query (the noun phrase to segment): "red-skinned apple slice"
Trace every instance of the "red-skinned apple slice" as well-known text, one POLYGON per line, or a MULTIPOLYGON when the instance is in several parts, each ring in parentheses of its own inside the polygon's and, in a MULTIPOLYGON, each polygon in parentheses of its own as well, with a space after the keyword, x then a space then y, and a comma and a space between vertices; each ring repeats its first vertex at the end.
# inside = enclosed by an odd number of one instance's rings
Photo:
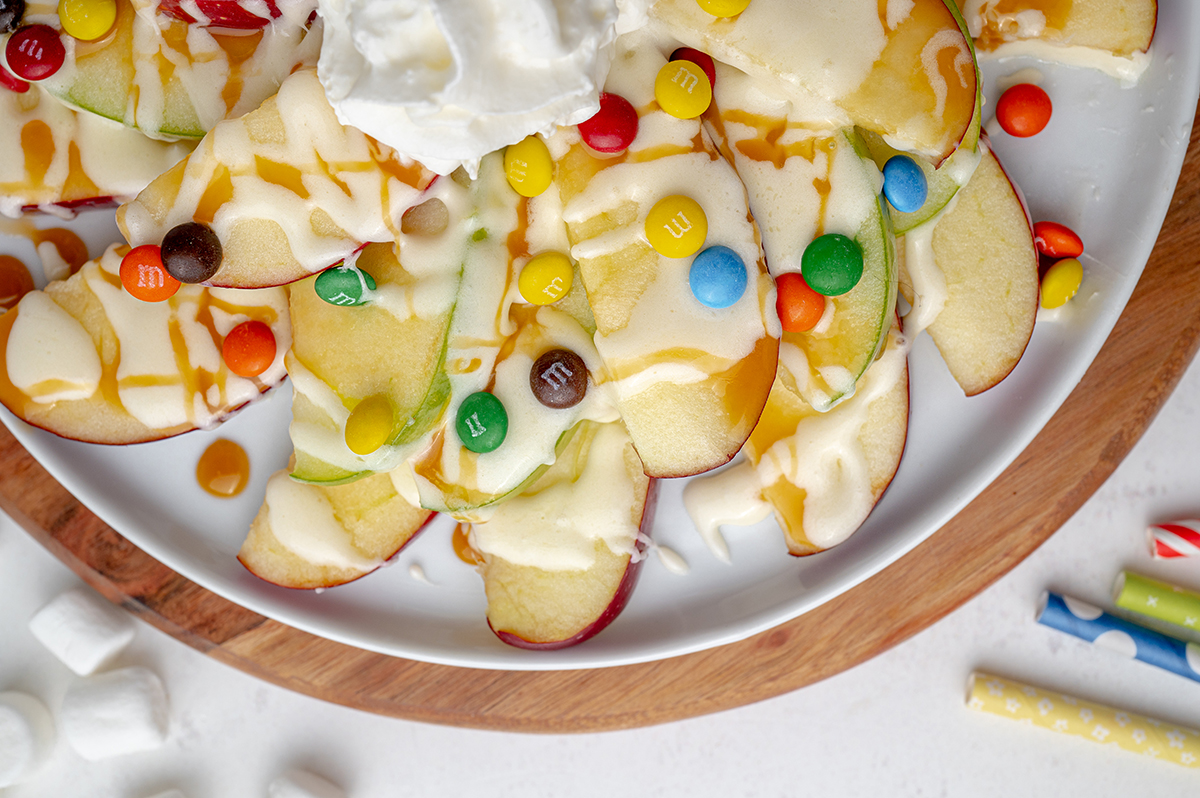
POLYGON ((1127 60, 1149 49, 1156 29, 1158 3, 1154 0, 1075 0, 1071 2, 1047 2, 1043 0, 1011 0, 1001 3, 973 0, 955 0, 961 8, 969 30, 980 52, 995 52, 998 57, 1008 53, 1016 56, 1021 43, 1033 41, 1064 48, 1075 47, 1101 51, 1127 60))
POLYGON ((292 338, 284 290, 238 291, 183 285, 171 299, 149 304, 133 297, 122 288, 119 270, 125 247, 114 247, 70 277, 25 295, 17 306, 0 317, 0 402, 24 421, 65 437, 94 443, 125 444, 160 439, 201 427, 209 429, 284 379, 283 359, 292 338), (260 321, 270 326, 276 345, 275 359, 262 374, 248 378, 232 374, 221 355, 224 336, 244 321, 260 321))
POLYGON ((308 485, 292 481, 284 470, 271 476, 263 503, 238 554, 239 561, 254 575, 279 586, 300 589, 331 587, 353 581, 373 571, 404 548, 423 529, 434 513, 408 504, 396 490, 388 473, 379 473, 347 485, 331 486, 308 485))
POLYGON ((554 465, 524 492, 498 506, 489 521, 472 525, 469 541, 483 562, 479 567, 487 595, 489 627, 506 643, 526 649, 549 650, 565 648, 587 640, 607 627, 625 607, 636 582, 654 509, 657 482, 647 478, 622 424, 584 422, 554 465))
POLYGON ((434 181, 436 175, 355 129, 340 124, 314 71, 300 71, 287 78, 278 93, 246 116, 221 122, 203 139, 194 154, 155 180, 133 201, 118 209, 117 221, 130 244, 160 243, 164 235, 178 224, 195 221, 210 226, 221 241, 225 260, 208 284, 243 288, 285 284, 306 277, 341 261, 366 242, 392 241, 400 233, 402 213, 422 200, 422 192, 434 181))
POLYGON ((281 16, 281 11, 274 0, 266 0, 265 9, 270 16, 262 17, 248 9, 235 0, 195 0, 195 6, 204 18, 201 22, 185 9, 183 0, 159 0, 158 9, 161 13, 189 24, 199 24, 206 27, 225 28, 250 31, 260 29, 281 16))
POLYGON ((1025 351, 1036 320, 1039 287, 1037 254, 1032 229, 1021 195, 989 148, 984 148, 982 160, 967 185, 958 192, 942 217, 906 233, 902 248, 901 292, 920 309, 906 318, 906 329, 914 315, 932 315, 939 303, 942 308, 927 328, 954 378, 969 397, 989 389, 1010 373, 1025 351))

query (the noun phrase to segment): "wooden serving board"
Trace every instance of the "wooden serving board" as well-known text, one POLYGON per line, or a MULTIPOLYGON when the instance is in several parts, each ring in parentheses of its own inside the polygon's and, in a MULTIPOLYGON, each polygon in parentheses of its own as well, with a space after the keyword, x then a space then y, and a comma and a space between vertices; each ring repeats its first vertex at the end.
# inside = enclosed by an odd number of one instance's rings
POLYGON ((263 617, 194 584, 143 553, 89 512, 0 427, 0 507, 91 585, 148 622, 214 658, 289 689, 370 712, 435 723, 530 732, 596 731, 661 723, 744 705, 803 687, 871 658, 942 618, 1018 564, 1053 533, 1099 487, 1143 433, 1193 357, 1200 342, 1200 129, 1197 125, 1165 225, 1143 277, 1110 338, 1076 390, 1035 440, 1001 476, 949 523, 905 557, 868 581, 803 616, 737 644, 658 662, 607 669, 560 672, 516 672, 461 669, 398 659, 331 642, 263 617), (866 611, 887 622, 850 628, 850 620, 866 611))

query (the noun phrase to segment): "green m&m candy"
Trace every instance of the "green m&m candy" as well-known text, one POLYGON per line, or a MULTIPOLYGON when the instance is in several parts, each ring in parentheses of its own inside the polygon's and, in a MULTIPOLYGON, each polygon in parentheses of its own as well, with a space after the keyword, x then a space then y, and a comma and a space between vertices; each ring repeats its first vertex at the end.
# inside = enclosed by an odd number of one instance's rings
POLYGON ((317 278, 314 284, 314 289, 320 299, 331 304, 342 306, 356 306, 365 304, 371 300, 370 294, 376 289, 376 283, 371 275, 352 264, 344 263, 325 270, 317 278))
POLYGON ((508 427, 507 413, 501 401, 490 392, 477 392, 467 397, 459 407, 456 420, 456 431, 464 446, 472 452, 482 453, 492 452, 501 446, 506 436, 508 427))
POLYGON ((855 241, 841 234, 827 234, 814 239, 804 251, 801 262, 801 269, 804 280, 813 290, 822 295, 832 297, 846 294, 857 285, 863 274, 864 260, 861 248, 855 241))

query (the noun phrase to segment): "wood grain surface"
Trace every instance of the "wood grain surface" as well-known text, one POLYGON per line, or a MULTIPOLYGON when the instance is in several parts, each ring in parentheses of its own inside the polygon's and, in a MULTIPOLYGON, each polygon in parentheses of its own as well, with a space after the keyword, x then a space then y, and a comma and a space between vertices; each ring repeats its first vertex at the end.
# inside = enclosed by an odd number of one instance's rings
POLYGON ((0 432, 0 507, 91 585, 148 622, 210 656, 264 680, 326 700, 380 714, 442 724, 533 732, 595 731, 657 724, 740 706, 804 687, 877 655, 949 613, 1018 564, 1053 533, 1101 485, 1145 430, 1195 354, 1200 338, 1200 131, 1196 126, 1167 221, 1143 277, 1109 340, 1075 391, 1037 438, 1004 473, 960 514, 912 552, 870 580, 799 618, 739 643, 663 661, 609 669, 562 672, 517 672, 462 669, 398 659, 325 640, 263 617, 199 587, 145 554, 95 517, 55 480, 4 430, 0 432), (886 622, 858 626, 851 620, 866 611, 886 622))

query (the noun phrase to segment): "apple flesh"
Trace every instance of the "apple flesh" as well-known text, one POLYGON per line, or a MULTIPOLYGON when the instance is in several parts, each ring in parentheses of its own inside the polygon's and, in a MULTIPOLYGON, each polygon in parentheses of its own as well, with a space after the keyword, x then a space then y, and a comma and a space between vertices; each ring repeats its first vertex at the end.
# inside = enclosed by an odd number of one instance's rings
POLYGON ((67 279, 50 283, 45 290, 28 293, 15 308, 0 316, 0 402, 26 422, 64 437, 92 443, 127 444, 161 439, 202 427, 211 428, 282 381, 286 375, 282 362, 291 337, 285 294, 280 288, 238 293, 183 285, 173 297, 160 303, 146 303, 131 296, 120 286, 119 269, 125 249, 114 247, 67 279), (264 373, 250 379, 231 373, 220 355, 224 334, 247 319, 269 325, 276 341, 276 358, 264 373))
POLYGON ((649 13, 683 44, 701 50, 793 96, 799 105, 813 109, 831 105, 842 113, 842 124, 855 124, 889 138, 940 163, 965 141, 978 113, 977 75, 970 45, 952 13, 941 0, 915 0, 893 20, 891 3, 885 14, 874 0, 755 0, 735 18, 716 18, 701 10, 694 0, 658 0, 649 13))
MULTIPOLYGON (((1019 192, 991 150, 987 148, 969 183, 959 191, 955 202, 932 228, 931 253, 935 269, 943 275, 945 286, 944 305, 928 329, 952 375, 969 397, 989 389, 1010 373, 1023 354, 1030 339, 1036 318, 1039 291, 1038 260, 1031 224, 1019 192)), ((913 300, 913 273, 918 264, 906 259, 900 283, 907 299, 913 300)), ((923 231, 910 231, 905 238, 928 234, 923 231)), ((906 252, 914 251, 906 240, 906 252)))
POLYGON ((488 625, 502 641, 520 648, 543 650, 561 649, 587 640, 607 627, 625 607, 635 585, 653 514, 656 482, 648 478, 620 422, 601 425, 585 423, 555 464, 525 491, 496 508, 491 520, 473 525, 470 537, 482 562, 479 567, 488 601, 488 625), (602 524, 597 507, 606 507, 605 518, 617 519, 623 543, 616 551, 601 537, 593 538, 588 526, 602 524), (539 567, 536 562, 547 555, 541 546, 549 547, 549 557, 557 559, 568 549, 571 557, 592 560, 582 567, 553 569, 539 567), (512 554, 510 560, 488 549, 493 549, 512 554), (528 536, 537 541, 532 547, 523 538, 528 536), (535 551, 528 559, 520 556, 535 551))
MULTIPOLYGON (((388 474, 375 474, 349 485, 325 486, 299 484, 269 485, 266 500, 253 520, 247 536, 238 554, 238 559, 249 571, 265 581, 284 587, 300 589, 325 588, 347 583, 371 572, 401 551, 425 526, 434 514, 408 503, 397 492, 388 474), (288 547, 297 517, 304 523, 303 545, 292 544, 299 552, 288 547)), ((280 471, 271 480, 289 480, 286 472, 280 471)))
POLYGON ((286 284, 307 277, 339 262, 368 242, 392 241, 400 230, 403 213, 426 198, 422 195, 437 176, 366 135, 339 122, 314 71, 304 70, 293 73, 261 107, 243 116, 221 122, 202 141, 194 153, 150 184, 135 200, 118 209, 117 222, 130 244, 160 243, 167 232, 179 224, 195 221, 212 227, 223 246, 223 264, 208 284, 244 288, 286 284))
POLYGON ((858 242, 863 254, 864 272, 857 285, 844 295, 826 298, 826 318, 809 332, 783 332, 779 358, 792 360, 787 385, 818 411, 826 411, 854 392, 854 385, 882 348, 895 313, 897 278, 894 257, 895 245, 882 204, 880 174, 867 156, 864 142, 851 127, 831 133, 808 130, 792 103, 735 69, 719 63, 715 102, 705 119, 722 152, 732 162, 746 188, 751 212, 759 226, 768 269, 773 277, 800 270, 802 254, 815 237, 824 233, 840 233, 858 242))
MULTIPOLYGON (((205 19, 199 23, 206 27, 213 27, 252 31, 262 28, 282 15, 274 0, 266 0, 266 8, 270 16, 262 18, 235 0, 196 0, 196 6, 205 19)), ((184 8, 182 0, 158 0, 158 10, 165 15, 189 24, 197 24, 198 20, 184 8)))
POLYGON ((623 97, 639 110, 639 134, 627 152, 613 158, 596 158, 572 130, 560 129, 550 147, 557 156, 554 180, 561 194, 568 234, 596 321, 596 347, 604 361, 605 380, 613 384, 620 413, 650 477, 686 476, 715 468, 734 456, 750 433, 769 392, 777 361, 778 341, 769 331, 774 327, 773 286, 766 269, 741 182, 705 134, 699 120, 678 120, 660 109, 653 96, 654 77, 667 62, 646 35, 630 34, 620 40, 605 90, 623 97), (719 310, 703 307, 690 291, 688 274, 692 258, 671 258, 657 252, 645 239, 645 218, 657 201, 671 195, 686 195, 706 209, 709 230, 703 247, 722 245, 735 251, 747 269, 747 287, 734 304, 719 310))
POLYGON ((1075 0, 1071 2, 1047 2, 1043 0, 1023 0, 994 4, 972 0, 956 0, 963 13, 976 45, 981 51, 993 51, 1009 43, 1033 39, 1054 45, 1086 47, 1104 51, 1125 58, 1147 51, 1153 39, 1157 22, 1157 2, 1153 0, 1075 0), (1037 21, 1035 25, 1023 24, 1023 19, 1037 21))

